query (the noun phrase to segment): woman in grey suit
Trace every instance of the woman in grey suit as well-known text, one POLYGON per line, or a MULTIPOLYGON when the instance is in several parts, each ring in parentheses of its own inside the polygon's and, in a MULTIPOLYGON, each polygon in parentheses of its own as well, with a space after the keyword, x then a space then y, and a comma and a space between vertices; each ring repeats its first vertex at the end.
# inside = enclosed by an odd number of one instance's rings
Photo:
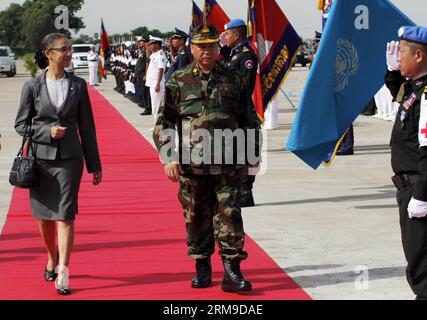
POLYGON ((89 173, 93 173, 93 184, 98 185, 102 179, 102 172, 91 105, 85 80, 68 73, 64 70, 71 62, 72 55, 71 44, 65 35, 58 33, 48 34, 43 40, 40 49, 36 56, 36 61, 43 71, 41 75, 25 83, 22 90, 20 106, 15 123, 15 130, 22 135, 31 128, 34 145, 34 152, 41 169, 41 184, 37 187, 30 189, 30 199, 32 215, 38 219, 40 233, 48 254, 48 261, 44 271, 44 277, 46 281, 54 281, 58 293, 64 295, 70 294, 68 267, 74 238, 74 221, 78 208, 77 204, 79 187, 83 171, 83 157, 89 173), (58 250, 55 244, 56 224, 58 233, 58 250))

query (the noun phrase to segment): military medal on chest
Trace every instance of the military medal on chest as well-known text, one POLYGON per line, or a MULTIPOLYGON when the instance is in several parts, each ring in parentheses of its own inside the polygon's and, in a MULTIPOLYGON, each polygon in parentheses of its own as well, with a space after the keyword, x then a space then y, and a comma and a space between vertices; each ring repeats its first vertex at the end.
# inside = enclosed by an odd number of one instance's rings
POLYGON ((416 97, 415 93, 412 93, 410 97, 407 99, 405 101, 402 105, 403 108, 400 111, 400 121, 403 122, 405 121, 408 115, 408 111, 411 106, 412 106, 416 99, 416 97))
POLYGON ((412 106, 416 99, 416 94, 414 93, 412 93, 410 97, 403 103, 403 108, 404 106, 405 110, 407 110, 412 106))

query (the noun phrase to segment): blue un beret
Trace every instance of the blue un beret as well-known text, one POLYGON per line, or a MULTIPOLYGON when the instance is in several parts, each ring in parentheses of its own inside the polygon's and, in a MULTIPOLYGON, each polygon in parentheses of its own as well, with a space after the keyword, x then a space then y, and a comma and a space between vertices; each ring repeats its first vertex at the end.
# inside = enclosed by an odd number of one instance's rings
POLYGON ((246 27, 246 22, 244 20, 240 19, 234 19, 230 21, 230 22, 226 24, 224 29, 227 30, 233 29, 236 28, 246 27))
POLYGON ((427 45, 427 29, 426 27, 418 26, 404 26, 399 29, 398 34, 402 41, 403 40, 419 43, 425 45, 427 45))

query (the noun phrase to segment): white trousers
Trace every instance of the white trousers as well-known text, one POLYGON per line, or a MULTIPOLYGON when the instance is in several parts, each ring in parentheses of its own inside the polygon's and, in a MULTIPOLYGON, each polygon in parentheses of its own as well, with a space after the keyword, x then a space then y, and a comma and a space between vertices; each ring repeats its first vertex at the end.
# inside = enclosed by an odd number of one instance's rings
POLYGON ((393 98, 388 88, 387 88, 385 84, 378 92, 375 96, 375 102, 377 106, 378 110, 378 114, 375 116, 378 118, 386 120, 394 120, 395 117, 399 106, 399 104, 392 101, 394 99, 393 98))
POLYGON ((134 84, 130 81, 126 81, 124 82, 125 86, 125 93, 129 93, 130 92, 134 94, 135 94, 135 88, 134 84))
POLYGON ((278 103, 276 98, 274 98, 268 105, 264 114, 264 124, 263 129, 274 129, 278 127, 278 103))
POLYGON ((98 84, 98 67, 96 66, 92 67, 91 65, 89 68, 89 81, 90 85, 93 85, 98 84))
POLYGON ((154 120, 154 124, 156 123, 158 111, 161 103, 164 98, 165 91, 165 87, 164 85, 160 85, 160 91, 158 92, 155 91, 155 87, 150 87, 150 95, 151 99, 152 113, 154 120))

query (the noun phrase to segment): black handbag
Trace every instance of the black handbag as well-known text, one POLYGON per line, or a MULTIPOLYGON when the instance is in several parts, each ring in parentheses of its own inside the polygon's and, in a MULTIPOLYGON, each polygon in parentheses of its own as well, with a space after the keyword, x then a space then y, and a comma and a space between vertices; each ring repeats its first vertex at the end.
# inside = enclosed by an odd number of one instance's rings
POLYGON ((40 182, 40 173, 39 166, 36 159, 32 141, 32 131, 30 125, 30 131, 25 130, 25 132, 22 143, 21 147, 13 163, 12 168, 10 172, 9 179, 10 184, 17 187, 22 188, 30 188, 39 186, 40 182), (31 153, 35 156, 30 155, 30 148, 33 152, 31 153))

